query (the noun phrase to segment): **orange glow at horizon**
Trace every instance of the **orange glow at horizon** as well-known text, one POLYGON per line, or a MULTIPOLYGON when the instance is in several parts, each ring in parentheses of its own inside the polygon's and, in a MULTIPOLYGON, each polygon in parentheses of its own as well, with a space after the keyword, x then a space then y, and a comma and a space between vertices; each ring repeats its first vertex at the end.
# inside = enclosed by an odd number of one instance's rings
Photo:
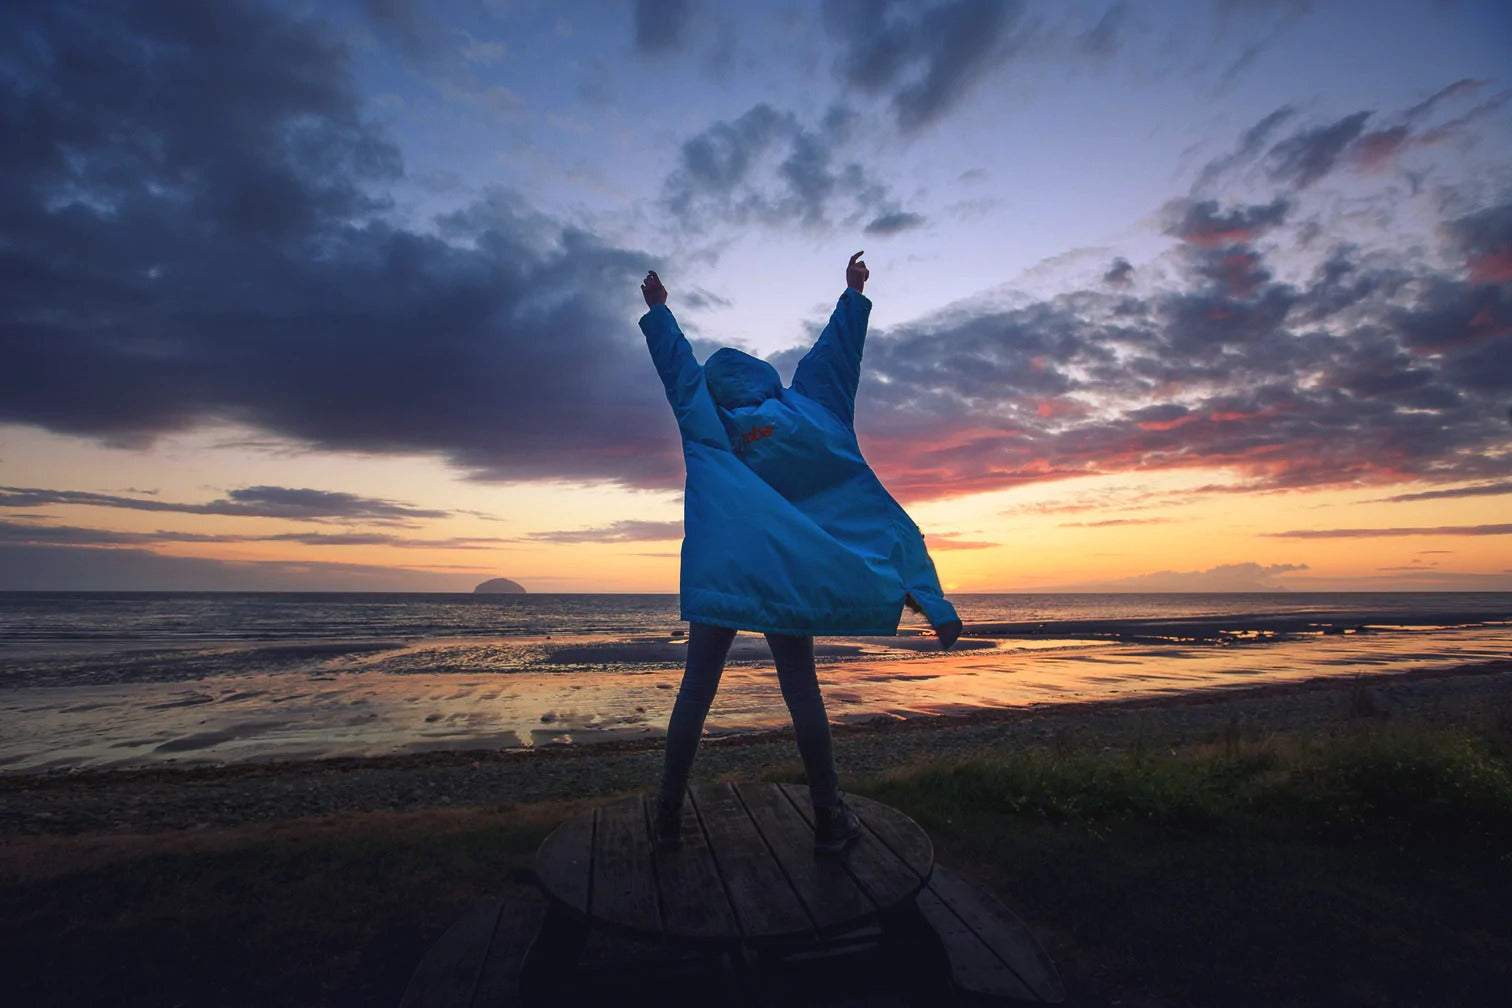
MULTIPOLYGON (((1040 591, 1092 586, 1115 591, 1121 582, 1164 571, 1199 572, 1245 564, 1287 569, 1273 578, 1278 586, 1411 590, 1414 586, 1512 589, 1512 535, 1424 535, 1291 539, 1279 534, 1295 530, 1492 526, 1505 521, 1506 497, 1492 494, 1391 502, 1401 485, 1306 491, 1215 492, 1247 481, 1253 470, 1203 469, 1059 475, 1049 461, 1033 460, 1015 486, 960 487, 957 495, 910 502, 899 494, 922 529, 943 582, 961 592, 1040 591)), ((242 448, 222 432, 216 437, 185 438, 154 454, 149 501, 201 502, 223 497, 228 488, 265 484, 338 487, 347 492, 448 512, 448 517, 392 524, 243 517, 58 504, 15 522, 117 532, 129 540, 111 548, 146 549, 161 555, 254 564, 349 565, 423 573, 462 592, 493 576, 511 577, 533 591, 676 592, 680 541, 557 542, 550 535, 608 528, 624 518, 675 524, 682 514, 678 494, 556 484, 487 485, 467 480, 434 460, 365 458, 242 448), (339 537, 348 533, 384 541, 343 544, 339 537)), ((116 493, 142 483, 142 453, 96 447, 77 439, 27 432, 7 440, 8 462, 27 466, 32 485, 116 493)))

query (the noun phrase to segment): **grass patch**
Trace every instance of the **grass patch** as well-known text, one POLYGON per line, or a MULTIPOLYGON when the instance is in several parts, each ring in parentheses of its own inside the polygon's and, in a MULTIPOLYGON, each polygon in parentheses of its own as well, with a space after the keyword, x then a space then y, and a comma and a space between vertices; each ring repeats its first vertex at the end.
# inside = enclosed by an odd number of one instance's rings
POLYGON ((1139 823, 1198 833, 1242 829, 1277 838, 1328 838, 1366 842, 1477 844, 1503 842, 1512 832, 1512 765, 1503 740, 1462 729, 1426 728, 1389 723, 1310 740, 1278 737, 1252 744, 1227 739, 1183 753, 1151 753, 1138 748, 1119 757, 1068 750, 1035 750, 950 763, 912 767, 874 785, 870 792, 937 818, 965 807, 1099 829, 1139 823))
POLYGON ((1094 1003, 1157 1005, 1483 1005, 1512 988, 1512 938, 1504 924, 1512 892, 1512 785, 1506 737, 1402 723, 1378 723, 1319 738, 1242 742, 1232 735, 1183 754, 1134 751, 1109 757, 1061 747, 909 769, 860 790, 906 811, 930 831, 940 857, 991 887, 1035 925, 1072 988, 1094 1003))
MULTIPOLYGON (((1137 743, 1130 752, 1089 751, 1063 735, 1046 748, 912 767, 857 789, 910 814, 929 831, 942 861, 992 889, 1034 926, 1080 1005, 1479 1005, 1496 1003, 1512 985, 1512 937, 1505 920, 1512 897, 1512 745, 1501 727, 1482 733, 1362 717, 1335 734, 1246 740, 1236 729, 1178 754, 1137 743)), ((535 848, 555 823, 588 803, 555 803, 507 808, 353 815, 318 822, 133 836, 7 837, 0 852, 0 940, 14 966, 7 978, 8 1003, 29 1005, 381 1006, 395 1004, 412 968, 436 937, 483 894, 526 895, 535 848)), ((794 762, 772 769, 776 779, 802 779, 794 762)))

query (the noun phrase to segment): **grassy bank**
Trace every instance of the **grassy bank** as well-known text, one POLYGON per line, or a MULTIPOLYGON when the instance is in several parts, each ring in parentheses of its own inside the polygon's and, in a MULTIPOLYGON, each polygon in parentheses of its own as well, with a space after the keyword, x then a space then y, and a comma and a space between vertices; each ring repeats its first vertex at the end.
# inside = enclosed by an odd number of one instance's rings
MULTIPOLYGON (((905 810, 930 831, 941 861, 989 886, 1032 925, 1062 969, 1076 1003, 1138 1005, 1480 1005, 1512 988, 1512 937, 1504 924, 1512 895, 1512 745, 1503 725, 1473 730, 1360 716, 1334 732, 1246 739, 1233 730, 1176 753, 1139 744, 1113 753, 1079 746, 1069 733, 1045 749, 912 766, 856 789, 905 810)), ((5 838, 0 943, 15 962, 7 986, 18 1004, 393 1005, 414 962, 443 928, 482 893, 526 893, 534 846, 575 804, 542 804, 394 814, 373 813, 242 829, 5 838)))
POLYGON ((940 861, 963 866, 1029 920, 1086 1004, 1167 1005, 1483 1005, 1500 1003, 1512 986, 1512 931, 1505 926, 1512 893, 1512 758, 1507 735, 1368 721, 1323 738, 1278 737, 1254 744, 1224 738, 1183 755, 1135 750, 1112 760, 1070 750, 915 768, 868 789, 871 796, 908 810, 934 837, 940 861))

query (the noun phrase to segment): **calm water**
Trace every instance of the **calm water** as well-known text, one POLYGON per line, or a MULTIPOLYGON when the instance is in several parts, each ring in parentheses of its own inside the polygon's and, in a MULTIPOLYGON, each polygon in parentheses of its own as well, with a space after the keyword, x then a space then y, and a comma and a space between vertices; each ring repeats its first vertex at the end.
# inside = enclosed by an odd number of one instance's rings
MULTIPOLYGON (((136 593, 0 592, 0 647, 38 643, 126 645, 137 643, 309 640, 340 641, 426 637, 562 635, 631 635, 680 629, 676 595, 594 594, 495 595, 364 593, 136 593)), ((1033 624, 1052 634, 1059 625, 1137 621, 1226 618, 1229 629, 1242 630, 1264 617, 1311 615, 1326 618, 1368 617, 1371 622, 1427 626, 1438 621, 1512 620, 1512 593, 1470 593, 1075 594, 971 594, 951 596, 966 624, 1033 624)))
MULTIPOLYGON (((280 593, 0 593, 0 772, 403 753, 422 750, 518 748, 657 736, 664 730, 679 679, 685 638, 674 595, 448 595, 280 593)), ((1449 666, 1512 656, 1512 593, 1418 594, 1282 594, 1236 595, 955 595, 967 631, 955 649, 942 655, 922 624, 905 622, 897 638, 819 638, 815 650, 830 716, 840 722, 936 716, 980 709, 1194 691, 1325 676, 1449 666)), ((711 734, 738 733, 784 725, 787 718, 760 635, 741 634, 707 726, 711 734)))

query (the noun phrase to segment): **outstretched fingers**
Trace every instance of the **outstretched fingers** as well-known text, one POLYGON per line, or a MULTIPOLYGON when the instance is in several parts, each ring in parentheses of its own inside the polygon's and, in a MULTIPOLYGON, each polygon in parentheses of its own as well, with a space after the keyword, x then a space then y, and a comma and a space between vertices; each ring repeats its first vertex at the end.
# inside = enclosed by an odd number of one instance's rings
POLYGON ((648 307, 653 307, 659 304, 665 304, 667 297, 667 292, 658 275, 655 271, 648 271, 645 279, 641 285, 641 290, 648 307))

